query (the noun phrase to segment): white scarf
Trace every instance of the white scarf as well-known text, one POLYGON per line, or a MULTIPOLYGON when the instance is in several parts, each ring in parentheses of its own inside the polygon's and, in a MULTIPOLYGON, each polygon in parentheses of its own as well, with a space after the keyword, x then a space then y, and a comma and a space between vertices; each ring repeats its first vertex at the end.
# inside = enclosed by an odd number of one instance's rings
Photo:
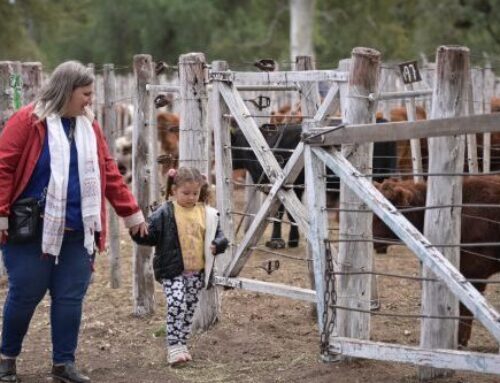
MULTIPOLYGON (((70 160, 70 144, 62 123, 60 116, 54 114, 47 117, 47 128, 51 175, 48 187, 45 206, 43 225, 42 248, 43 253, 52 255, 56 257, 56 264, 60 252, 64 235, 70 160)), ((78 172, 81 195, 81 207, 84 231, 84 246, 91 255, 94 251, 94 233, 101 230, 101 195, 100 174, 98 162, 96 137, 91 123, 86 116, 77 116, 74 135, 78 156, 78 172)))

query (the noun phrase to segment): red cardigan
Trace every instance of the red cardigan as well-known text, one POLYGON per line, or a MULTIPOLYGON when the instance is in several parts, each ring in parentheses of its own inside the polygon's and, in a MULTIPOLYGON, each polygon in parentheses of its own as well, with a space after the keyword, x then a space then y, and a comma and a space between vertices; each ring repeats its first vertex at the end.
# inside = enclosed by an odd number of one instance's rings
MULTIPOLYGON (((34 106, 31 104, 18 110, 7 122, 0 136, 0 230, 8 229, 8 218, 10 206, 21 194, 27 185, 31 177, 42 150, 46 132, 46 127, 33 112, 34 106)), ((100 251, 105 250, 107 228, 106 198, 110 203, 118 215, 124 218, 126 227, 130 227, 144 222, 144 217, 135 199, 124 182, 116 164, 110 153, 102 131, 97 122, 93 121, 93 128, 96 135, 98 158, 101 180, 101 223, 102 229, 98 246, 100 251)))

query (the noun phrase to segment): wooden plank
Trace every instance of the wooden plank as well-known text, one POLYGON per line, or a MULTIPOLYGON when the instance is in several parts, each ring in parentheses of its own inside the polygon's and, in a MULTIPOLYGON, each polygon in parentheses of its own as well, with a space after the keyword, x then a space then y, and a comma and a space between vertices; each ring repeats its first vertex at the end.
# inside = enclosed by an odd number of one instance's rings
MULTIPOLYGON (((410 146, 412 158, 412 167, 413 173, 418 174, 413 176, 414 182, 421 182, 425 180, 422 175, 423 171, 422 157, 421 150, 420 139, 410 139, 410 146)), ((411 122, 412 121, 416 121, 416 106, 414 98, 410 98, 406 100, 407 120, 411 122)), ((410 90, 413 90, 413 84, 409 84, 405 87, 410 90)))
MULTIPOLYGON (((237 122, 253 150, 263 169, 270 181, 273 182, 279 177, 283 177, 283 172, 269 146, 263 137, 254 119, 249 116, 248 110, 243 100, 237 91, 227 83, 221 82, 218 88, 226 103, 231 113, 237 122)), ((305 208, 293 190, 279 190, 278 193, 281 201, 287 210, 294 218, 299 228, 303 233, 307 232, 308 228, 307 216, 305 208)))
POLYGON ((291 286, 277 283, 260 281, 246 278, 230 278, 218 276, 214 276, 214 280, 217 285, 226 286, 234 288, 238 288, 244 290, 262 293, 271 294, 288 298, 312 302, 316 302, 316 293, 314 290, 291 286))
POLYGON ((415 365, 438 368, 444 368, 454 370, 460 370, 492 374, 500 374, 500 356, 493 354, 463 351, 436 349, 430 350, 412 346, 400 345, 396 345, 380 342, 343 338, 332 338, 331 343, 330 351, 334 353, 340 353, 347 356, 393 362, 410 363, 415 365))
POLYGON ((448 118, 443 118, 431 120, 423 120, 412 122, 397 122, 374 124, 370 124, 348 125, 344 127, 326 127, 319 129, 315 129, 310 132, 310 136, 304 135, 304 141, 309 144, 315 146, 326 146, 350 143, 354 142, 358 143, 391 141, 408 140, 412 138, 438 137, 441 136, 454 136, 459 134, 492 132, 496 132, 500 131, 500 114, 483 114, 485 115, 468 116, 448 118))
MULTIPOLYGON (((469 87, 470 81, 469 50, 464 47, 455 47, 440 46, 437 51, 436 61, 437 67, 437 76, 434 88, 430 118, 466 116, 469 107, 467 95, 471 94, 469 87)), ((457 174, 464 171, 465 135, 447 137, 436 137, 428 139, 429 163, 429 173, 457 174)), ((451 208, 425 210, 424 235, 430 242, 451 245, 461 242, 461 208, 451 208)), ((459 316, 459 302, 454 293, 442 283, 436 283, 425 280, 422 284, 422 314, 429 316, 459 316)), ((431 318, 423 318, 421 324, 420 345, 425 348, 457 349, 458 321, 447 321, 431 318)), ((431 206, 462 204, 463 176, 450 176, 444 177, 430 177, 427 181, 427 194, 426 205, 431 206)), ((441 254, 456 268, 460 267, 460 247, 442 247, 441 254)), ((451 372, 426 368, 419 368, 419 377, 423 380, 439 376, 447 375, 451 372)), ((422 272, 423 278, 434 278, 434 269, 424 265, 422 272)))
POLYGON ((302 82, 336 81, 338 82, 347 81, 347 73, 335 70, 315 70, 311 71, 287 71, 265 72, 242 72, 220 71, 211 71, 210 74, 214 80, 219 79, 222 77, 234 83, 236 86, 240 84, 265 84, 286 85, 291 83, 302 82))
MULTIPOLYGON (((484 108, 484 113, 491 113, 491 100, 494 95, 495 97, 495 74, 492 67, 491 62, 487 61, 484 66, 484 86, 483 88, 484 92, 483 96, 484 108)), ((489 173, 491 168, 491 133, 485 133, 483 136, 483 146, 482 150, 483 162, 482 171, 485 173, 489 173)))
POLYGON ((472 285, 466 281, 464 276, 435 248, 431 244, 377 189, 351 165, 347 159, 334 149, 331 154, 320 148, 313 148, 313 152, 345 182, 349 184, 349 186, 384 222, 415 254, 427 267, 431 268, 436 276, 443 281, 446 285, 488 330, 496 340, 500 342, 500 315, 472 285))
MULTIPOLYGON (((467 90, 469 92, 468 101, 469 110, 467 114, 470 115, 484 114, 483 97, 484 82, 482 69, 478 68, 471 68, 470 75, 471 80, 470 85, 467 90)), ((477 139, 475 134, 470 134, 466 136, 467 142, 467 160, 469 173, 478 173, 479 171, 477 144, 477 139)))
POLYGON ((243 268, 251 253, 251 247, 255 246, 264 232, 267 224, 266 219, 269 215, 274 215, 277 211, 279 207, 280 201, 277 197, 281 187, 287 183, 295 181, 295 180, 303 168, 303 143, 300 143, 285 166, 283 174, 278 177, 269 192, 260 209, 254 218, 248 230, 245 234, 229 266, 224 271, 223 275, 231 277, 237 276, 243 268))
MULTIPOLYGON (((230 248, 223 254, 219 255, 215 258, 217 269, 224 270, 231 260, 234 249, 235 238, 233 216, 231 212, 233 208, 232 158, 230 131, 230 124, 228 119, 223 117, 227 112, 227 107, 217 89, 213 89, 209 97, 210 115, 214 133, 214 146, 217 208, 220 214, 220 219, 221 227, 230 244, 230 248)), ((225 61, 213 61, 211 67, 217 70, 225 70, 228 66, 225 61)))
POLYGON ((339 109, 340 105, 340 96, 339 87, 337 83, 333 83, 329 89, 328 92, 323 101, 317 110, 313 120, 320 123, 326 121, 329 114, 334 113, 339 109))
POLYGON ((240 91, 292 91, 299 90, 298 86, 294 84, 286 85, 267 85, 263 84, 265 85, 237 85, 236 88, 240 91))

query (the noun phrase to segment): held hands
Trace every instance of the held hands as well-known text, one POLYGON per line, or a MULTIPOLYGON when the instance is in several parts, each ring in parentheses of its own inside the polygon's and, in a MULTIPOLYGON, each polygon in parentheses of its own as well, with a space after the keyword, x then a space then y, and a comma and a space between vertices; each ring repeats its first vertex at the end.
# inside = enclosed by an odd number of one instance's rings
POLYGON ((214 255, 216 255, 216 248, 215 244, 212 243, 210 247, 211 253, 214 255))
POLYGON ((139 235, 141 238, 147 235, 148 235, 148 233, 147 224, 144 222, 141 223, 131 227, 129 230, 129 231, 131 235, 135 235, 139 234, 139 235))

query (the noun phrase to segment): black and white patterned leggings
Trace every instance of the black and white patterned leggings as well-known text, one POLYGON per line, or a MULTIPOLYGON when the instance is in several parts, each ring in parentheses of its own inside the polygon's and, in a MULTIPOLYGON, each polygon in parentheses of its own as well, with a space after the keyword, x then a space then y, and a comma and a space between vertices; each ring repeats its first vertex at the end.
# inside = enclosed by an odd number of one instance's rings
POLYGON ((196 273, 185 274, 169 279, 163 280, 163 288, 167 302, 167 321, 166 325, 167 331, 167 345, 173 345, 181 344, 185 345, 190 332, 196 305, 199 299, 199 295, 204 283, 204 272, 194 272, 196 273))

